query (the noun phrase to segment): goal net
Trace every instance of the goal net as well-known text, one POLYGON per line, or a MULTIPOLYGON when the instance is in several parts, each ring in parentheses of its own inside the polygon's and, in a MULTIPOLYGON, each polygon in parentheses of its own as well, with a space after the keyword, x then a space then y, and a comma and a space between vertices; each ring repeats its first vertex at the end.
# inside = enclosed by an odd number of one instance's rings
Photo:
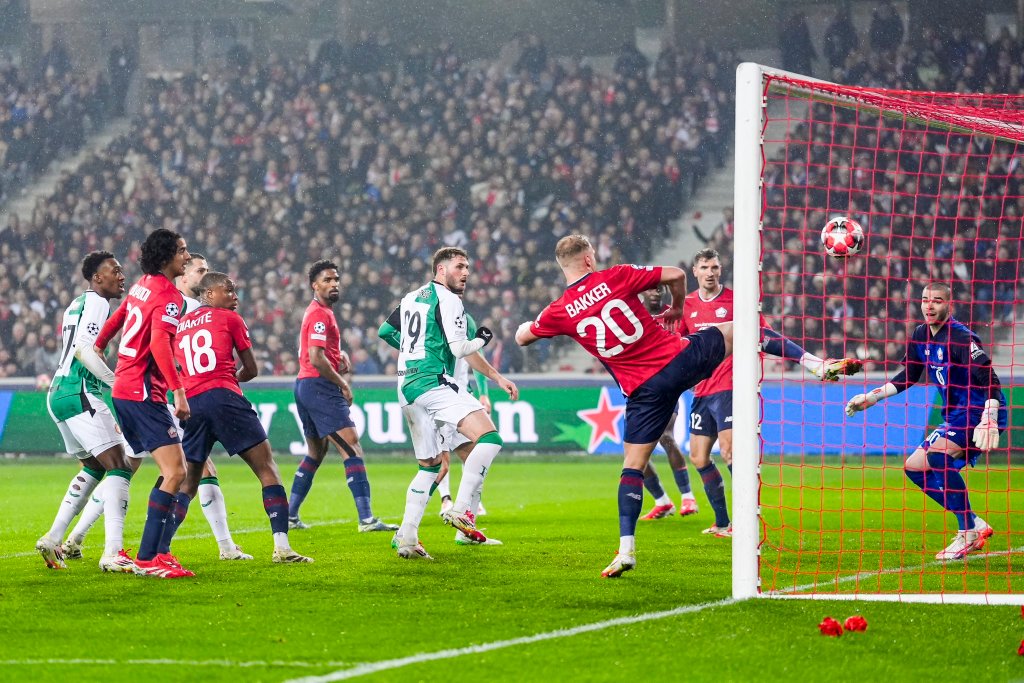
POLYGON ((1014 364, 1023 330, 1013 324, 1020 300, 1022 227, 1024 208, 1024 97, 899 91, 838 85, 745 63, 737 70, 737 103, 734 285, 735 289, 734 406, 734 595, 743 596, 1024 604, 1024 471, 1014 453, 1024 445, 1024 417, 1014 364), (912 330, 924 322, 920 306, 923 287, 932 280, 952 286, 952 315, 978 334, 1007 398, 1008 426, 996 447, 962 469, 972 511, 995 530, 983 547, 954 560, 936 558, 958 535, 958 520, 907 477, 903 462, 944 421, 938 386, 924 374, 918 384, 850 418, 843 411, 849 398, 882 385, 900 371, 912 330), (818 357, 856 357, 864 362, 864 372, 832 384, 818 381, 798 365, 759 354, 759 312, 773 328, 818 357), (847 216, 862 225, 867 238, 860 254, 841 260, 826 255, 820 239, 822 227, 834 216, 847 216))

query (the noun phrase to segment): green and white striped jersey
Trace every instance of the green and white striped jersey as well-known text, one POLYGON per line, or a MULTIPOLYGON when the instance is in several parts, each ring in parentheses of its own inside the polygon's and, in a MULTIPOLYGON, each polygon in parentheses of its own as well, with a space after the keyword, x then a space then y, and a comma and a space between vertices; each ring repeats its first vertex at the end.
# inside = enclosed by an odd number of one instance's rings
POLYGON ((72 301, 64 313, 62 324, 63 345, 59 365, 52 380, 48 396, 50 409, 56 419, 63 420, 91 410, 85 394, 90 393, 102 399, 104 383, 85 367, 75 354, 77 350, 94 344, 111 311, 109 302, 92 290, 88 290, 72 301))
POLYGON ((432 282, 404 296, 396 312, 399 320, 389 322, 400 331, 398 370, 403 379, 402 391, 408 401, 412 402, 420 395, 441 384, 445 375, 452 376, 455 371, 456 358, 449 347, 449 343, 467 340, 467 317, 461 299, 440 283, 432 282))

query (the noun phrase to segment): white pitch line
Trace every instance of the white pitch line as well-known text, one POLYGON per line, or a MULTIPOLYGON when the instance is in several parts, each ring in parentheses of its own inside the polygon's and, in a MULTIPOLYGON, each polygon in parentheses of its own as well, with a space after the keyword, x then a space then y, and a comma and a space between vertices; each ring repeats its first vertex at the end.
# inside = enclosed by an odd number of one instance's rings
POLYGON ((121 666, 125 665, 184 666, 242 668, 262 667, 281 667, 314 668, 329 666, 344 666, 346 662, 313 662, 280 660, 266 661, 201 660, 149 659, 120 660, 114 659, 25 659, 23 660, 0 660, 0 666, 31 666, 54 665, 95 665, 99 666, 114 665, 121 666))
MULTIPOLYGON (((321 522, 308 523, 309 527, 332 526, 353 523, 356 520, 348 519, 338 519, 321 522)), ((231 534, 244 534, 264 532, 270 532, 269 525, 260 526, 260 527, 241 529, 231 529, 231 534)), ((39 555, 38 551, 28 551, 22 552, 0 555, 0 560, 4 560, 39 555)), ((183 535, 176 535, 174 540, 193 540, 211 537, 211 532, 183 535)))
MULTIPOLYGON (((770 593, 767 595, 787 595, 804 592, 817 588, 826 588, 835 584, 861 580, 876 576, 880 576, 904 573, 912 573, 918 569, 949 565, 949 561, 934 560, 919 567, 900 567, 871 570, 836 578, 827 582, 814 582, 770 593)), ((1016 554, 1024 552, 1024 546, 1003 551, 971 554, 962 559, 970 562, 988 558, 1016 554)), ((829 593, 818 593, 824 599, 828 597, 829 593)))
POLYGON ((738 603, 733 597, 712 602, 683 606, 668 610, 618 618, 527 636, 458 648, 416 654, 405 657, 361 664, 324 675, 304 677, 287 681, 286 683, 330 683, 426 662, 449 659, 466 655, 483 653, 515 646, 569 637, 619 626, 639 623, 699 612, 705 610, 738 603))

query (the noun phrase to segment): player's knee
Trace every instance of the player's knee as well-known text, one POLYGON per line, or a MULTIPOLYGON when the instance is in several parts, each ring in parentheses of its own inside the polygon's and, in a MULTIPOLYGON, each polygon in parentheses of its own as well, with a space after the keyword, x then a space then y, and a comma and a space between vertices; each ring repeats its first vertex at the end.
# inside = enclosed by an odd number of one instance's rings
POLYGON ((927 455, 927 462, 930 469, 934 470, 943 471, 952 467, 952 459, 945 453, 937 451, 929 451, 927 455))
POLYGON ((478 443, 486 443, 495 445, 501 448, 504 444, 503 441, 497 431, 491 431, 484 434, 478 439, 478 443))

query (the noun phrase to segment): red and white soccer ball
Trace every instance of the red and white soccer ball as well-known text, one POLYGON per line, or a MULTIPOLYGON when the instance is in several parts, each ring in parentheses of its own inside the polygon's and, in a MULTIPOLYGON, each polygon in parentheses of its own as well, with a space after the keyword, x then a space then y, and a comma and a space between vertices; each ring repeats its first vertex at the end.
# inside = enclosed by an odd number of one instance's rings
POLYGON ((840 216, 832 219, 823 227, 821 234, 821 241, 829 255, 836 258, 845 258, 859 253, 864 245, 865 237, 864 232, 859 223, 847 217, 840 216))

